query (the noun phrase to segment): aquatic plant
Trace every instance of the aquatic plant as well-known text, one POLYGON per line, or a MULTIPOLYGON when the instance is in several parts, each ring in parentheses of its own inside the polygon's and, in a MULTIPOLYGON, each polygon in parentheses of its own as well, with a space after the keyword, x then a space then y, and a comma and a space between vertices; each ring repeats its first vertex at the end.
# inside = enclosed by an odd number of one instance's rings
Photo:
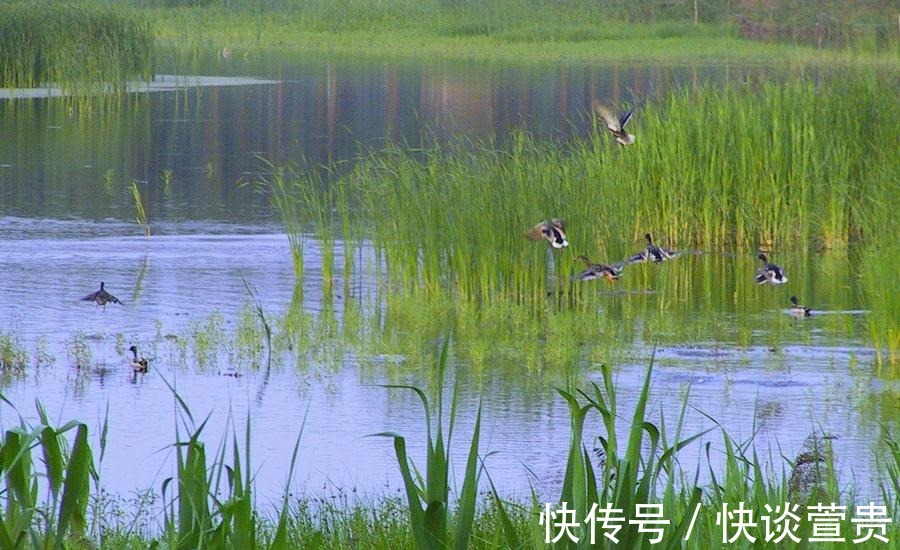
POLYGON ((0 4, 0 87, 38 87, 53 85, 73 91, 84 90, 120 89, 126 78, 149 77, 153 43, 153 36, 148 22, 143 15, 122 5, 113 6, 98 2, 83 1, 65 2, 58 1, 44 2, 17 0, 0 4))
POLYGON ((29 355, 26 349, 24 349, 16 336, 4 332, 0 332, 0 371, 4 374, 12 374, 19 373, 25 370, 29 361, 29 355))
POLYGON ((72 335, 70 339, 66 341, 65 345, 70 364, 77 369, 89 369, 93 367, 93 355, 87 340, 87 335, 82 331, 77 331, 72 335))
MULTIPOLYGON (((790 81, 786 83, 676 91, 643 108, 633 121, 639 142, 625 151, 612 147, 606 135, 597 132, 567 144, 541 143, 522 133, 503 146, 466 144, 412 151, 392 146, 368 157, 349 172, 328 184, 331 193, 346 193, 350 198, 332 206, 363 224, 391 285, 435 296, 445 294, 483 305, 509 301, 543 313, 553 297, 581 296, 593 286, 571 282, 576 266, 573 255, 583 253, 606 262, 627 259, 650 227, 662 244, 715 253, 752 253, 761 245, 805 256, 820 250, 847 255, 851 246, 865 251, 886 243, 895 224, 890 215, 900 200, 888 175, 900 171, 897 158, 886 144, 899 141, 898 126, 889 122, 900 117, 898 105, 886 105, 882 98, 890 87, 890 78, 865 70, 851 78, 790 81), (554 216, 566 217, 569 248, 553 253, 524 241, 522 234, 539 220, 554 216)), ((280 173, 283 187, 295 190, 291 195, 278 194, 275 204, 286 223, 296 223, 299 208, 310 202, 291 197, 312 196, 323 186, 317 178, 280 173)), ((332 232, 336 216, 307 218, 317 234, 332 232)), ((673 289, 688 294, 699 281, 673 278, 673 289)), ((638 267, 627 268, 622 281, 642 273, 638 267)), ((737 296, 745 300, 748 291, 739 287, 737 296)), ((896 345, 891 339, 878 339, 879 344, 896 345)), ((675 263, 693 261, 688 255, 675 263)))
POLYGON ((437 366, 437 384, 435 389, 437 418, 435 432, 432 436, 431 412, 428 398, 421 389, 410 386, 387 385, 383 387, 414 391, 422 402, 425 417, 427 445, 426 467, 424 480, 407 457, 405 437, 391 432, 375 434, 392 438, 407 498, 410 527, 418 550, 449 548, 452 539, 454 549, 461 550, 468 548, 472 531, 480 473, 478 454, 481 419, 481 407, 477 412, 458 503, 454 511, 450 504, 450 449, 457 409, 457 385, 452 393, 446 442, 444 438, 443 411, 443 384, 450 339, 445 339, 437 366), (451 513, 455 523, 454 529, 450 527, 451 513))
POLYGON ((145 232, 148 239, 151 235, 147 215, 144 208, 141 194, 136 182, 132 182, 130 189, 131 191, 135 207, 135 212, 136 222, 145 232))
MULTIPOLYGON (((53 427, 44 409, 38 403, 37 410, 40 424, 33 426, 22 420, 19 426, 6 430, 0 445, 0 472, 4 483, 0 493, 3 497, 2 516, 0 523, 0 546, 10 549, 29 548, 62 548, 67 540, 82 544, 86 533, 87 509, 91 492, 90 486, 92 479, 96 479, 92 450, 87 437, 88 426, 75 420, 57 428, 53 427), (70 441, 71 431, 74 435, 70 441)), ((0 396, 11 408, 16 406, 0 396)), ((101 441, 101 456, 105 441, 101 441)))

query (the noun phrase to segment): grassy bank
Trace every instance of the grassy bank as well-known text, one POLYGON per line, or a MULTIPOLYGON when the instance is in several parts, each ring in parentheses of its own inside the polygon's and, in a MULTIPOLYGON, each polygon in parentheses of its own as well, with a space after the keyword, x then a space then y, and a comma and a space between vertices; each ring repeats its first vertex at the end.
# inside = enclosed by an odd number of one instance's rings
POLYGON ((388 58, 491 60, 510 62, 607 62, 616 61, 689 62, 790 62, 805 63, 817 60, 844 62, 895 62, 897 47, 857 55, 848 50, 841 51, 740 39, 734 27, 726 23, 692 23, 683 21, 631 22, 616 20, 586 4, 561 5, 539 2, 460 3, 453 7, 433 2, 352 2, 315 3, 272 11, 230 10, 221 7, 150 9, 146 12, 156 25, 158 40, 164 45, 219 50, 227 48, 242 55, 266 48, 298 49, 310 54, 388 58))
MULTIPOLYGON (((556 548, 651 548, 651 535, 631 524, 636 504, 661 504, 668 523, 663 529, 662 546, 704 549, 718 546, 724 529, 715 514, 743 503, 760 523, 746 530, 758 543, 737 535, 729 548, 778 548, 778 542, 763 542, 765 505, 797 505, 793 535, 802 541, 813 536, 810 506, 833 502, 848 506, 838 525, 846 540, 859 536, 851 519, 858 516, 854 492, 837 479, 828 436, 813 433, 792 457, 781 458, 720 433, 683 434, 687 399, 677 419, 657 419, 650 416, 652 364, 632 407, 622 408, 610 368, 594 383, 555 390, 568 403, 568 418, 560 418, 560 433, 569 435, 570 449, 560 470, 566 472, 555 494, 510 502, 497 493, 490 478, 490 453, 480 447, 480 412, 470 432, 454 431, 458 393, 442 386, 448 349, 445 345, 432 388, 390 387, 397 391, 416 391, 423 406, 427 460, 416 464, 407 456, 405 435, 386 432, 380 435, 392 439, 404 485, 401 496, 357 497, 338 489, 331 495, 299 496, 287 492, 281 501, 257 508, 252 425, 228 426, 226 440, 210 445, 203 436, 205 421, 196 422, 187 404, 174 395, 179 416, 173 450, 176 471, 157 488, 130 501, 103 493, 100 464, 107 446, 105 421, 99 428, 99 442, 94 446, 88 426, 75 420, 57 428, 38 406, 38 423, 7 427, 3 437, 0 470, 4 477, 0 543, 5 548, 315 548, 392 549, 541 548, 547 532, 539 514, 563 502, 578 512, 572 519, 581 525, 593 503, 622 510, 623 524, 616 543, 601 537, 598 545, 588 544, 588 529, 578 524, 571 531, 582 543, 559 542, 556 548), (687 472, 678 461, 679 451, 690 445, 702 445, 720 457, 687 472), (452 466, 449 449, 453 446, 469 450, 465 465, 452 466), (700 468, 708 468, 713 482, 705 487, 696 484, 700 468)), ((882 535, 895 543, 898 535, 900 445, 886 433, 881 441, 872 441, 872 452, 880 455, 876 502, 889 519, 882 535)), ((285 474, 287 488, 306 447, 301 422, 290 470, 285 474)), ((855 548, 882 548, 884 543, 873 538, 855 548)), ((844 543, 827 543, 819 548, 844 548, 844 543)))
POLYGON ((114 86, 129 78, 149 77, 153 39, 147 19, 132 10, 88 1, 62 2, 11 1, 0 4, 0 87, 38 87, 50 84, 68 88, 100 83, 114 86))

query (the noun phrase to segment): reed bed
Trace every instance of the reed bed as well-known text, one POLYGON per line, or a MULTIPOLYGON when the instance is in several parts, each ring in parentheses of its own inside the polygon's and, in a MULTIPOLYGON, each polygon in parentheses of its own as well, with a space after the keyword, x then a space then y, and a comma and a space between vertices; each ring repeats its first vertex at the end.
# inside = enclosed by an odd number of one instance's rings
MULTIPOLYGON (((615 147, 602 128, 566 144, 537 142, 525 134, 515 135, 508 144, 464 144, 420 150, 392 147, 363 159, 349 174, 331 181, 328 193, 346 199, 320 206, 303 199, 323 185, 317 178, 285 174, 277 183, 280 213, 290 228, 305 223, 324 233, 322 207, 329 216, 354 221, 377 251, 392 285, 434 295, 449 293, 470 302, 531 304, 533 311, 543 311, 553 297, 567 297, 586 288, 569 280, 577 271, 576 254, 607 262, 622 261, 642 246, 642 235, 650 230, 663 245, 686 250, 745 255, 752 260, 758 248, 769 248, 782 257, 814 255, 821 251, 847 256, 854 272, 842 275, 856 279, 859 252, 888 245, 898 229, 893 212, 900 204, 895 182, 900 166, 891 144, 898 142, 899 105, 882 100, 892 87, 893 77, 867 73, 817 82, 806 79, 751 88, 737 85, 678 91, 639 110, 633 124, 639 143, 626 149, 615 147), (550 252, 545 243, 528 243, 522 235, 538 221, 555 217, 565 218, 571 247, 550 252)), ((873 308, 896 308, 896 298, 870 302, 873 308)))
POLYGON ((147 19, 136 11, 124 7, 86 1, 60 2, 17 1, 0 3, 0 85, 10 87, 38 87, 52 85, 75 91, 88 87, 94 92, 99 84, 106 89, 119 87, 127 78, 150 77, 153 42, 154 38, 147 19))

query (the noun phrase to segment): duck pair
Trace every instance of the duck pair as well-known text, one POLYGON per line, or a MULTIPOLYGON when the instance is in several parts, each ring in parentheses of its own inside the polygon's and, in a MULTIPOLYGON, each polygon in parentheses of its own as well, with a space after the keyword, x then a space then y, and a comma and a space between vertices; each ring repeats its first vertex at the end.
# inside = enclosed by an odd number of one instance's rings
MULTIPOLYGON (((755 278, 756 284, 763 284, 768 283, 772 285, 777 285, 786 283, 788 279, 781 267, 775 264, 770 262, 764 253, 759 253, 757 257, 764 265, 756 270, 755 278)), ((792 306, 789 311, 792 316, 800 318, 810 317, 811 309, 800 304, 797 296, 791 296, 790 299, 792 306)))
MULTIPOLYGON (((544 219, 526 233, 526 237, 531 240, 547 240, 553 248, 562 249, 569 245, 565 231, 565 223, 563 219, 554 218, 548 221, 544 219)), ((590 280, 600 278, 604 278, 611 282, 617 280, 621 274, 621 269, 610 265, 595 263, 585 256, 581 255, 576 259, 586 265, 586 269, 574 278, 580 280, 590 280)))

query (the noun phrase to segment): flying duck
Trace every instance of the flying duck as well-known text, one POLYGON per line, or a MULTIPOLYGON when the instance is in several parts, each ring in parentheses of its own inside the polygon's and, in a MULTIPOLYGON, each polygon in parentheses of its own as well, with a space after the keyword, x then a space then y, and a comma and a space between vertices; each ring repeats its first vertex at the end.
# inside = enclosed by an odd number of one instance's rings
POLYGON ((536 240, 546 239, 550 243, 553 248, 563 248, 569 245, 565 232, 565 221, 557 218, 552 218, 549 222, 545 220, 541 221, 525 234, 527 239, 536 240))
POLYGON ((767 282, 773 285, 782 284, 786 283, 788 280, 783 271, 778 265, 768 262, 767 256, 763 253, 759 253, 758 258, 765 264, 756 270, 755 278, 756 284, 762 284, 767 282))
POLYGON ((596 114, 606 125, 608 129, 614 137, 616 142, 623 146, 630 145, 635 143, 635 136, 626 132, 625 127, 630 120, 633 114, 633 109, 626 112, 621 118, 617 118, 610 109, 599 102, 595 101, 593 107, 596 114))
POLYGON ((108 303, 114 303, 121 304, 118 298, 107 292, 104 288, 105 283, 101 281, 99 290, 83 297, 81 301, 91 301, 100 306, 104 306, 108 303))
POLYGON ((652 236, 649 232, 644 235, 647 242, 647 248, 635 254, 629 258, 629 263, 639 263, 651 260, 655 262, 662 262, 677 256, 677 251, 656 246, 653 242, 652 236))
POLYGON ((598 264, 593 263, 590 259, 585 256, 581 255, 575 258, 586 265, 586 269, 573 278, 583 281, 604 278, 611 283, 619 279, 621 275, 621 271, 620 267, 614 265, 598 264))

